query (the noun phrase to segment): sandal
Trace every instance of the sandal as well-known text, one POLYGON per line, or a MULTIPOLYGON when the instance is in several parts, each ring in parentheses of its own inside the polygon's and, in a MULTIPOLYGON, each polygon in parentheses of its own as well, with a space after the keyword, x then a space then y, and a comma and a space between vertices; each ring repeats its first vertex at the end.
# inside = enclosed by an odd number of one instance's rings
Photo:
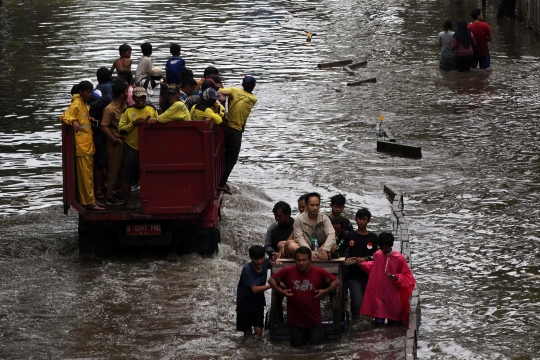
POLYGON ((231 193, 230 187, 229 189, 228 186, 224 185, 226 186, 218 186, 217 189, 219 191, 221 191, 227 194, 232 195, 232 191, 231 193))
POLYGON ((87 210, 94 211, 104 211, 105 209, 105 207, 104 207, 98 203, 94 203, 96 204, 87 205, 86 208, 87 210))

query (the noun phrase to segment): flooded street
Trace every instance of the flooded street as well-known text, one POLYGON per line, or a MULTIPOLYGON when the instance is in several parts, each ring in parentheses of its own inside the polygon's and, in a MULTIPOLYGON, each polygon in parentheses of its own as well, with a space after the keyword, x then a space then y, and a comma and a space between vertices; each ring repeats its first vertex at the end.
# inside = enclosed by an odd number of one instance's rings
POLYGON ((339 1, 117 1, 111 2, 66 0, 30 1, 4 0, 0 5, 0 297, 0 359, 403 359, 403 329, 372 328, 366 320, 355 322, 341 340, 328 343, 322 351, 291 349, 287 342, 244 338, 235 329, 235 295, 237 282, 250 245, 264 242, 264 234, 272 221, 271 206, 280 199, 295 205, 297 196, 311 190, 322 193, 324 210, 329 211, 329 197, 341 192, 347 196, 346 216, 350 218, 363 205, 374 214, 369 228, 378 233, 389 228, 389 204, 382 191, 384 183, 403 192, 412 240, 413 268, 420 291, 422 310, 418 354, 420 359, 540 359, 540 232, 539 228, 540 152, 540 37, 518 22, 497 21, 492 1, 485 12, 495 38, 490 44, 492 72, 440 73, 436 37, 446 19, 470 21, 469 11, 481 3, 476 1, 343 0, 339 1), (209 64, 219 68, 227 86, 240 86, 242 73, 257 77, 255 92, 259 100, 247 123, 239 161, 230 179, 234 194, 225 198, 222 226, 222 243, 218 257, 139 254, 106 258, 82 258, 77 254, 77 213, 62 214, 60 113, 69 105, 71 86, 86 77, 94 80, 97 67, 110 66, 118 56, 118 46, 127 41, 133 48, 133 71, 141 55, 139 45, 146 40, 154 45, 153 63, 164 68, 171 42, 179 42, 187 65, 198 77, 209 64), (422 160, 396 158, 376 152, 375 120, 381 113, 398 141, 422 147, 422 160), (340 68, 316 70, 317 63, 348 58, 369 63, 353 77, 340 68), (377 77, 377 83, 347 88, 347 81, 377 77), (301 6, 316 6, 316 11, 290 13, 301 6), (306 30, 314 33, 311 45, 306 42, 306 30))

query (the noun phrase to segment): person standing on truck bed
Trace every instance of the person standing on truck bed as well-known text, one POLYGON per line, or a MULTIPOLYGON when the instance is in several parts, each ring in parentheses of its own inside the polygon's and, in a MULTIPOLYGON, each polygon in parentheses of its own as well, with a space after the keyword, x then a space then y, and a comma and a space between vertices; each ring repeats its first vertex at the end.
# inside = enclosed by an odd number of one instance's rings
POLYGON ((230 188, 227 184, 228 178, 237 162, 241 147, 242 135, 244 131, 247 119, 251 112, 257 101, 257 97, 252 93, 256 84, 256 79, 251 76, 245 76, 242 83, 243 89, 235 88, 225 88, 218 90, 232 95, 229 105, 228 114, 229 122, 225 129, 224 141, 225 149, 225 168, 222 177, 218 186, 218 190, 231 194, 230 188))
POLYGON ((93 84, 88 81, 81 81, 76 88, 76 93, 73 94, 72 102, 68 108, 60 117, 61 122, 73 127, 74 132, 76 169, 77 179, 77 186, 79 194, 79 201, 87 210, 104 210, 103 206, 96 202, 94 194, 93 173, 93 157, 95 149, 91 127, 91 123, 92 119, 89 114, 89 109, 86 103, 89 101, 92 96, 93 84))
POLYGON ((107 106, 103 112, 103 116, 101 124, 101 128, 107 139, 108 164, 107 181, 107 190, 106 194, 107 200, 107 204, 116 205, 120 205, 124 203, 123 197, 119 195, 122 185, 122 171, 124 151, 124 142, 125 136, 120 134, 118 130, 119 122, 122 114, 126 108, 126 101, 130 87, 124 80, 117 79, 113 86, 112 91, 114 99, 112 103, 107 106))
POLYGON ((187 108, 184 102, 180 98, 180 88, 175 85, 169 85, 167 93, 169 102, 171 104, 169 108, 158 117, 157 121, 161 123, 165 123, 175 121, 190 121, 191 119, 190 113, 187 108))
POLYGON ((126 205, 126 210, 135 210, 136 206, 130 202, 131 194, 131 185, 137 181, 139 176, 139 160, 138 131, 137 126, 149 122, 155 122, 158 116, 156 109, 150 105, 145 105, 147 93, 144 87, 138 87, 133 90, 133 99, 136 105, 126 108, 121 117, 118 127, 119 132, 126 135, 124 149, 124 180, 123 185, 124 197, 124 201, 126 205))

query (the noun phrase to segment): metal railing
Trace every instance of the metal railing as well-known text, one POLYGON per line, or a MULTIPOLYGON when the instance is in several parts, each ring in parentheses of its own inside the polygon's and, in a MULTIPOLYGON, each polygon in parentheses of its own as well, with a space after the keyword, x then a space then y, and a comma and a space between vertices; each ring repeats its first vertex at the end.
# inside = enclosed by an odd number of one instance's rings
MULTIPOLYGON (((390 218, 392 223, 392 231, 396 241, 399 241, 401 254, 404 256, 411 270, 413 269, 412 265, 411 250, 409 238, 408 226, 403 211, 404 208, 403 195, 385 185, 384 190, 391 203, 391 214, 390 218)), ((416 284, 410 299, 410 305, 405 350, 405 359, 410 360, 417 359, 417 349, 418 331, 420 323, 421 315, 419 291, 416 284)))

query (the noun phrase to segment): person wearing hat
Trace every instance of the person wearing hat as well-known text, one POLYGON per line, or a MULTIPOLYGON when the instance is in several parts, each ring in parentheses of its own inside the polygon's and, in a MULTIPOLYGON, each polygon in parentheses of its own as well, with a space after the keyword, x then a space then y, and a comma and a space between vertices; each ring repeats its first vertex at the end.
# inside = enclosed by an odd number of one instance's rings
POLYGON ((123 184, 124 200, 127 210, 135 210, 135 205, 130 202, 131 192, 131 185, 137 181, 139 176, 139 158, 138 135, 138 126, 150 122, 155 122, 158 114, 154 106, 146 105, 147 91, 142 87, 138 87, 133 90, 133 99, 136 104, 125 109, 121 117, 118 126, 118 130, 120 134, 125 135, 124 156, 124 180, 123 184))
POLYGON ((209 67, 205 68, 203 75, 203 78, 199 79, 195 90, 200 93, 201 91, 202 84, 207 78, 208 80, 208 76, 212 74, 219 75, 219 70, 216 68, 212 66, 207 66, 209 67))
POLYGON ((198 104, 202 97, 204 91, 209 88, 212 88, 217 91, 216 85, 213 80, 209 79, 203 81, 200 87, 200 93, 197 95, 192 95, 187 97, 185 103, 189 110, 191 111, 191 110, 194 106, 198 104))
POLYGON ((180 90, 178 86, 174 85, 168 87, 168 92, 167 92, 169 104, 173 104, 157 118, 157 122, 164 123, 175 121, 191 121, 191 115, 183 101, 180 98, 180 90))
POLYGON ((217 102, 219 96, 216 90, 212 88, 207 88, 203 93, 202 98, 199 103, 192 107, 190 112, 192 120, 213 120, 216 125, 220 125, 223 121, 223 117, 225 114, 225 110, 223 106, 217 102))
POLYGON ((230 187, 227 184, 228 179, 238 159, 241 147, 242 135, 244 131, 247 119, 251 112, 257 101, 257 97, 252 93, 256 84, 256 79, 251 76, 245 76, 242 83, 243 89, 233 87, 220 89, 219 92, 231 93, 228 110, 228 115, 229 122, 225 129, 225 168, 217 189, 231 195, 230 187))
POLYGON ((158 66, 154 66, 151 71, 151 76, 143 81, 142 80, 141 86, 145 88, 147 92, 147 105, 151 105, 157 109, 160 113, 160 94, 161 86, 167 86, 162 80, 162 69, 158 66))

